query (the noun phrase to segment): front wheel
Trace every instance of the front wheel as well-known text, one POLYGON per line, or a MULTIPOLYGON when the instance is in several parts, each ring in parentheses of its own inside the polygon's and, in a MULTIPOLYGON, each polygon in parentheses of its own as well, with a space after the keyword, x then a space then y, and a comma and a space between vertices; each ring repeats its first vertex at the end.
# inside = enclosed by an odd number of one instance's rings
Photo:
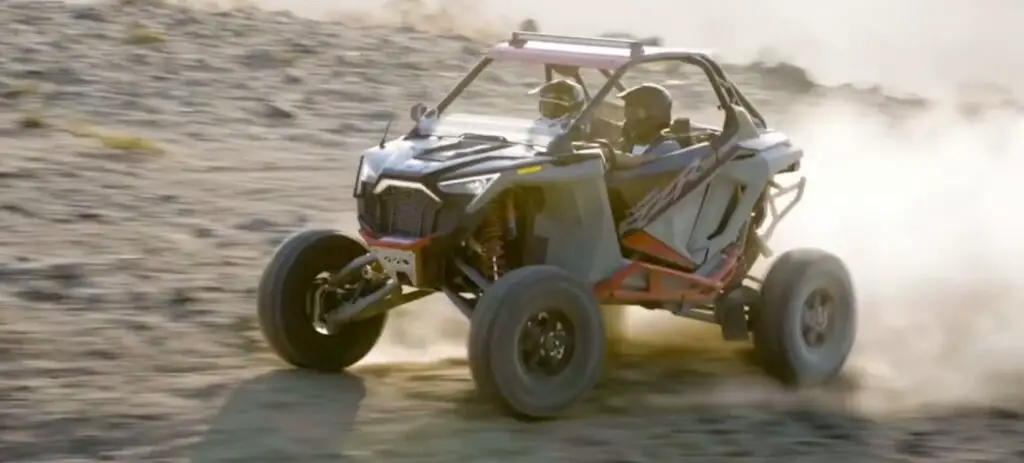
POLYGON ((307 230, 288 237, 279 247, 262 275, 257 296, 257 311, 261 330, 268 344, 280 358, 296 367, 327 371, 339 371, 361 360, 374 346, 382 333, 387 317, 385 313, 349 323, 329 333, 314 319, 311 301, 315 297, 320 297, 318 277, 340 270, 347 264, 369 252, 360 241, 333 230, 307 230))
POLYGON ((472 313, 468 350, 470 370, 479 392, 500 409, 522 418, 550 418, 568 409, 593 387, 600 374, 605 352, 605 331, 599 305, 588 287, 559 268, 547 266, 528 266, 513 271, 501 278, 485 291, 472 313))
POLYGON ((841 370, 853 346, 857 325, 857 312, 855 292, 848 270, 838 257, 818 249, 797 249, 782 254, 772 265, 762 285, 762 298, 756 309, 753 329, 755 350, 767 372, 785 383, 802 386, 818 385, 833 379, 841 370))

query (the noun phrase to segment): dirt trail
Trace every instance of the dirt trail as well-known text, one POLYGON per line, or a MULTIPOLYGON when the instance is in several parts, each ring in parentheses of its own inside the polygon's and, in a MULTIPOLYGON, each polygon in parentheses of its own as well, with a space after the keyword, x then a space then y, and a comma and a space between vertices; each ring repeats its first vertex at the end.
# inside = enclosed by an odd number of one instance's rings
MULTIPOLYGON (((255 284, 269 253, 282 238, 299 227, 339 225, 351 230, 349 196, 356 152, 379 138, 388 113, 440 95, 474 58, 481 45, 463 36, 438 37, 406 28, 316 22, 281 13, 238 11, 211 13, 140 1, 126 6, 68 6, 60 1, 0 2, 0 252, 0 462, 109 461, 389 461, 563 461, 612 462, 677 461, 684 456, 706 461, 1016 461, 1024 459, 1023 409, 1009 399, 970 408, 915 410, 896 417, 866 411, 858 375, 836 390, 797 393, 777 387, 757 372, 743 347, 722 346, 711 329, 673 321, 673 335, 687 342, 638 347, 610 361, 607 379, 568 419, 527 425, 499 417, 475 399, 461 354, 465 320, 437 299, 397 312, 383 345, 366 364, 345 375, 316 375, 288 370, 269 355, 257 332, 253 310, 255 284)), ((872 110, 913 111, 913 106, 864 93, 811 88, 777 69, 737 68, 735 72, 784 123, 797 106, 828 100, 871 100, 872 110)), ((475 102, 496 107, 503 101, 480 92, 475 102)))

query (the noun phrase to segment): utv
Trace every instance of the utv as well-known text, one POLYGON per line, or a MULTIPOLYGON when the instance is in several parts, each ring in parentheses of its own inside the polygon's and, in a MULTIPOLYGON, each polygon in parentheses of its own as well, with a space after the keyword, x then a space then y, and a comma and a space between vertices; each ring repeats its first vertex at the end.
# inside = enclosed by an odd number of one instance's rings
POLYGON ((564 412, 585 394, 598 379, 608 340, 621 322, 625 305, 656 309, 720 325, 724 340, 752 340, 764 370, 788 385, 816 385, 834 378, 843 366, 856 338, 856 299, 848 270, 838 257, 817 249, 790 250, 777 257, 763 281, 747 275, 758 257, 772 257, 766 242, 779 222, 803 196, 805 178, 783 187, 775 176, 798 171, 803 152, 782 133, 768 128, 765 119, 715 62, 704 53, 623 40, 515 32, 508 41, 496 44, 434 108, 416 104, 410 112, 416 126, 407 133, 363 152, 354 186, 360 237, 348 236, 334 230, 302 230, 280 245, 261 278, 258 295, 258 319, 269 346, 287 363, 304 368, 337 372, 356 363, 372 349, 384 328, 389 310, 439 291, 471 320, 467 359, 478 391, 501 409, 518 417, 545 418, 564 412), (636 64, 671 61, 699 68, 707 78, 724 115, 722 129, 687 123, 673 124, 682 149, 627 168, 617 166, 614 141, 620 136, 622 106, 606 99, 636 64), (448 109, 489 65, 507 61, 536 65, 547 82, 560 75, 578 82, 586 91, 586 105, 572 122, 554 127, 508 117, 449 114, 448 109), (586 86, 581 70, 604 76, 596 92, 586 86), (775 201, 792 194, 790 203, 780 210, 775 201))

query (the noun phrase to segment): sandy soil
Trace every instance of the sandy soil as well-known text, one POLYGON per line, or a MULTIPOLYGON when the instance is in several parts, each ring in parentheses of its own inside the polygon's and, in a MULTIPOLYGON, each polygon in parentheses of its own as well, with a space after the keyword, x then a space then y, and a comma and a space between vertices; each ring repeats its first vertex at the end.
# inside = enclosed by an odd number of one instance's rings
MULTIPOLYGON (((440 97, 482 46, 466 36, 433 36, 404 27, 369 26, 356 20, 326 23, 250 10, 213 13, 136 1, 123 6, 70 6, 54 1, 0 2, 0 294, 0 460, 7 462, 106 461, 389 461, 563 461, 612 462, 675 461, 688 456, 700 461, 1021 461, 1024 457, 1023 409, 1006 402, 893 416, 867 413, 852 400, 858 387, 856 377, 833 391, 785 392, 756 372, 744 347, 724 346, 709 328, 680 325, 688 342, 638 347, 611 360, 606 378, 584 404, 562 421, 528 425, 497 416, 474 398, 465 364, 458 358, 466 323, 440 299, 398 311, 382 346, 367 363, 346 374, 319 375, 289 370, 268 354, 255 326, 254 292, 260 270, 276 244, 289 233, 306 225, 352 227, 349 195, 357 151, 378 139, 390 111, 402 112, 414 101, 440 97)), ((790 108, 840 91, 814 88, 797 69, 734 68, 756 97, 784 119, 790 108)), ((514 77, 486 88, 530 87, 527 77, 514 77)), ((473 102, 499 107, 505 100, 478 91, 473 102)), ((912 110, 914 105, 884 100, 888 107, 912 110)), ((851 97, 882 101, 876 94, 851 93, 851 97)))

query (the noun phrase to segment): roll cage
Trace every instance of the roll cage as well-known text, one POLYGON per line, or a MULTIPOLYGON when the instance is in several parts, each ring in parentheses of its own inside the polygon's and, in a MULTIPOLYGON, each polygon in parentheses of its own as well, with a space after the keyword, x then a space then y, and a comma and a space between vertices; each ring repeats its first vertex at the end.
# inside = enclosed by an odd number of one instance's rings
MULTIPOLYGON (((708 79, 725 115, 724 134, 735 130, 736 106, 744 108, 758 128, 768 128, 763 116, 729 78, 718 64, 705 53, 686 49, 645 45, 641 41, 612 38, 586 37, 517 31, 512 33, 509 40, 497 43, 487 50, 484 56, 435 107, 436 115, 442 114, 493 61, 512 61, 544 65, 546 82, 552 80, 556 73, 572 78, 582 85, 589 101, 566 132, 571 133, 580 126, 588 122, 613 89, 623 90, 622 78, 636 65, 663 61, 678 61, 699 67, 708 79), (591 96, 578 71, 582 68, 598 70, 606 80, 599 90, 591 96)), ((566 145, 566 140, 556 140, 552 144, 566 145)))

